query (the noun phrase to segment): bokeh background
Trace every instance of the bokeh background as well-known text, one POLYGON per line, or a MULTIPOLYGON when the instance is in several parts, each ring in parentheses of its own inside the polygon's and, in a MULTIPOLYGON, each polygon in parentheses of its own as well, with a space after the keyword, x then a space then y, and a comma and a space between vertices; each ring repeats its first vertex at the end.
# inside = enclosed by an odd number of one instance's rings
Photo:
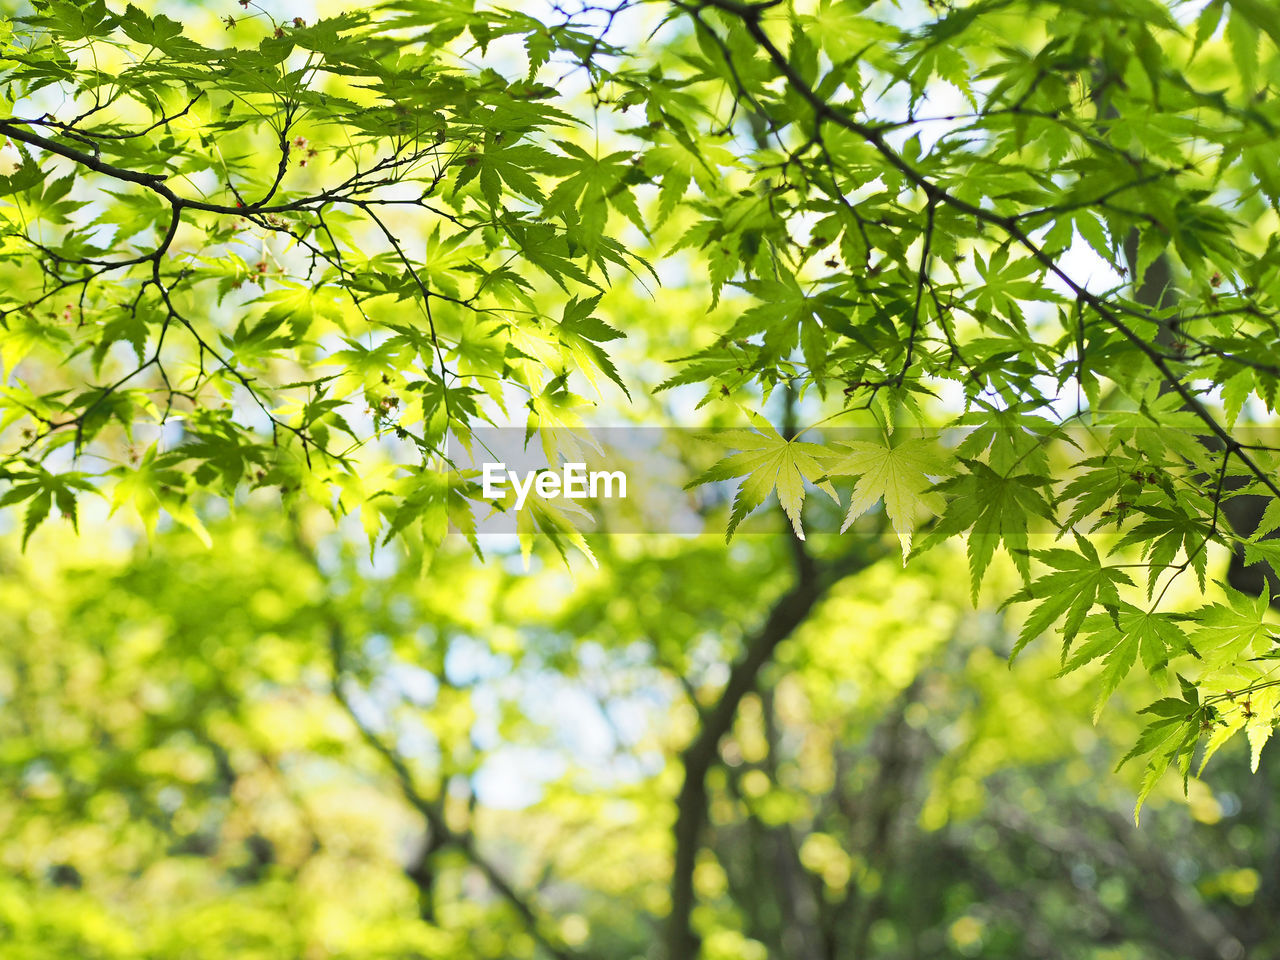
MULTIPOLYGON (((483 560, 455 536, 430 558, 368 543, 358 516, 341 521, 262 491, 200 505, 199 518, 159 516, 154 534, 87 497, 78 524, 47 522, 22 551, 18 517, 0 514, 0 956, 14 960, 409 960, 570 956, 608 960, 662 957, 683 757, 746 645, 796 578, 794 545, 775 509, 772 533, 592 537, 595 564, 538 544, 526 563, 512 537, 483 538, 483 560)), ((1234 741, 1215 758, 1207 780, 1162 780, 1134 824, 1138 769, 1115 769, 1141 728, 1137 710, 1159 694, 1136 670, 1095 725, 1091 671, 1060 677, 1056 645, 1036 642, 1009 668, 1020 615, 996 608, 1020 583, 1007 559, 997 560, 976 606, 971 600, 962 547, 942 547, 906 566, 874 517, 850 539, 812 537, 814 552, 863 554, 782 644, 741 706, 708 776, 709 827, 694 870, 696 928, 707 960, 991 958, 995 960, 1260 960, 1280 956, 1280 771, 1272 755, 1252 774, 1246 744, 1234 741)), ((628 382, 657 383, 670 373, 663 361, 701 347, 735 310, 731 292, 709 317, 704 273, 679 256, 660 263, 661 285, 618 283, 600 307, 627 336, 618 360, 628 382)), ((593 416, 602 425, 717 425, 694 391, 624 400, 607 385, 593 416)), ((194 35, 219 37, 237 2, 163 4, 194 35)), ((678 216, 663 232, 627 241, 666 250, 683 231, 678 216)), ((337 4, 288 3, 273 12, 311 20, 337 4)), ((1119 282, 1095 256, 1079 253, 1099 284, 1119 282)), ((709 505, 707 529, 724 530, 724 505, 709 505)), ((496 44, 485 56, 498 66, 520 54, 496 44)), ((926 15, 925 5, 903 5, 903 20, 926 15)))

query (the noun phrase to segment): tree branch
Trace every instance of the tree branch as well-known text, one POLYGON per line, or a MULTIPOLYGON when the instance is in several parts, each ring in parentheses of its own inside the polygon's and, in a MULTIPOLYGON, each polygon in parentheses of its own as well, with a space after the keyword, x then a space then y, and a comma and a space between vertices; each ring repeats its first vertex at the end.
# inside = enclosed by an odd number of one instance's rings
POLYGON ((706 776, 719 759, 719 742, 732 728, 741 700, 755 688, 759 673, 771 659, 778 646, 804 622, 833 585, 845 577, 872 565, 888 552, 877 542, 850 553, 840 560, 820 566, 805 552, 797 553, 796 583, 779 599, 758 631, 747 641, 743 655, 732 667, 729 678, 716 703, 706 713, 697 736, 680 755, 685 777, 676 800, 677 816, 674 826, 675 854, 671 884, 671 911, 667 923, 666 960, 695 960, 701 944, 690 923, 696 899, 693 875, 707 813, 706 776))
POLYGON ((517 891, 494 864, 477 849, 471 834, 455 831, 449 826, 441 803, 429 799, 419 791, 412 773, 401 756, 361 720, 343 686, 345 670, 345 641, 342 625, 335 620, 330 625, 330 643, 333 672, 331 686, 334 697, 344 709, 362 737, 392 768, 404 799, 420 813, 430 829, 433 847, 448 846, 461 852, 483 875, 495 892, 513 908, 534 940, 549 954, 557 960, 570 960, 575 955, 554 940, 546 931, 547 924, 528 898, 517 891))

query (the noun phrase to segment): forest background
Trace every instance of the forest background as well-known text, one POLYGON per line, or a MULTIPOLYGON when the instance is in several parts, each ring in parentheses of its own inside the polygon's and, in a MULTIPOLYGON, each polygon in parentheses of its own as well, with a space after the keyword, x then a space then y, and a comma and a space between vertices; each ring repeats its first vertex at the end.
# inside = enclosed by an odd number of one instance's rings
POLYGON ((1280 14, 1262 0, 739 3, 735 0, 497 5, 403 0, 371 8, 248 2, 6 5, 0 33, 0 864, 0 946, 13 958, 933 958, 1270 958, 1280 953, 1277 767, 1265 748, 1276 720, 1277 445, 1280 14), (661 434, 676 481, 656 505, 592 505, 593 517, 535 496, 524 510, 484 496, 471 458, 496 426, 557 464, 597 439, 661 434))

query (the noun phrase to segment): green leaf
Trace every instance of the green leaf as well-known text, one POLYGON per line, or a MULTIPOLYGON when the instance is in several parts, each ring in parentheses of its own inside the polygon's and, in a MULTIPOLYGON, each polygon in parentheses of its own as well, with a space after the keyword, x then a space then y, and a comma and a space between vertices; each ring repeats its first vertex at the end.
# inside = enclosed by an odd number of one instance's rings
POLYGON ((808 480, 839 503, 839 499, 819 459, 829 452, 819 445, 784 438, 759 415, 753 415, 752 421, 759 431, 726 431, 710 436, 715 442, 742 451, 724 458, 687 484, 686 488, 710 482, 745 476, 737 491, 728 528, 727 539, 731 538, 741 521, 775 491, 798 539, 805 539, 801 516, 805 495, 804 481, 808 480))
POLYGON ((1133 583, 1132 579, 1120 568, 1104 565, 1090 542, 1080 535, 1075 535, 1079 552, 1061 549, 1032 552, 1032 556, 1055 569, 1008 599, 1006 603, 1039 601, 1028 616, 1010 655, 1011 662, 1031 640, 1043 634, 1054 621, 1065 615, 1062 631, 1064 650, 1069 648, 1095 603, 1099 603, 1111 610, 1116 610, 1121 605, 1116 585, 1133 583))
POLYGON ((980 461, 961 459, 968 471, 944 481, 936 487, 946 496, 947 504, 941 519, 920 549, 925 549, 949 537, 968 531, 968 552, 972 598, 975 605, 983 578, 998 545, 1003 543, 1025 580, 1029 581, 1028 524, 1031 518, 1052 519, 1051 508, 1039 490, 1045 483, 1044 479, 1033 474, 1001 475, 980 461))
POLYGON ((878 501, 883 500, 886 513, 901 543, 904 565, 910 552, 913 531, 920 516, 941 511, 942 497, 932 490, 935 480, 947 476, 951 471, 934 440, 922 438, 895 441, 891 436, 883 443, 856 441, 836 441, 841 453, 827 465, 828 474, 835 476, 849 475, 858 477, 841 530, 843 532, 878 501))

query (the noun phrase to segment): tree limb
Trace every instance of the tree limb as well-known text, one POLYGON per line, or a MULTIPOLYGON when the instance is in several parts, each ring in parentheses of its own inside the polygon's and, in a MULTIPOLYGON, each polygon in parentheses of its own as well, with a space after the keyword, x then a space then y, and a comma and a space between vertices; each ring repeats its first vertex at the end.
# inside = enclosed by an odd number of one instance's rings
POLYGON ((719 743, 732 727, 742 698, 754 689, 759 674, 782 641, 788 638, 807 618, 833 585, 843 578, 868 567, 888 553, 878 542, 832 563, 820 565, 803 552, 797 552, 796 578, 792 587, 776 602, 762 626, 746 643, 743 655, 732 667, 729 678, 716 703, 706 712, 699 733, 680 755, 685 777, 676 799, 677 815, 674 826, 675 854, 671 884, 671 910, 667 923, 666 960, 695 960, 701 944, 690 921, 696 897, 692 878, 707 814, 706 777, 719 758, 719 743))

